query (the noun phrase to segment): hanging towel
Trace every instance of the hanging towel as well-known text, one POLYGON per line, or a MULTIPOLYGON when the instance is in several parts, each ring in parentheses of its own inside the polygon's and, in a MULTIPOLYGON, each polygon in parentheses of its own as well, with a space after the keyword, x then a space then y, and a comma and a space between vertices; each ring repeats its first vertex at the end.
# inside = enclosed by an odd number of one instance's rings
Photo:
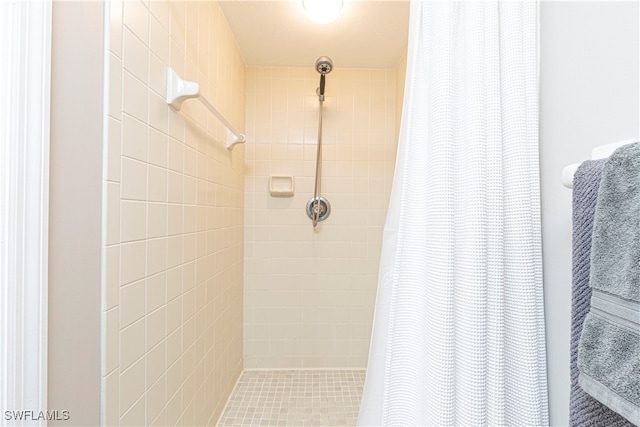
POLYGON ((584 320, 590 308, 591 289, 589 285, 590 263, 593 224, 600 181, 605 160, 583 162, 575 173, 573 181, 573 263, 570 362, 571 387, 570 392, 570 410, 569 423, 570 427, 590 427, 597 426, 620 427, 631 427, 631 423, 586 393, 578 384, 578 369, 577 362, 579 342, 584 320))
POLYGON ((585 319, 578 349, 579 384, 590 395, 636 425, 640 425, 640 143, 635 143, 619 147, 604 164, 593 228, 590 276, 590 285, 592 289, 591 308, 585 319))

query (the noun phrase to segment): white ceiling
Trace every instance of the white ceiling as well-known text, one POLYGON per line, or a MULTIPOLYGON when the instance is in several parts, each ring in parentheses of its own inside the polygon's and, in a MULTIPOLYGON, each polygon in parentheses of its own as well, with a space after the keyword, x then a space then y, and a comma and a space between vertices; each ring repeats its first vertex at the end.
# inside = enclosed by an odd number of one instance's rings
POLYGON ((409 0, 386 0, 382 1, 366 0, 344 0, 343 12, 333 24, 320 25, 309 20, 302 5, 302 0, 262 0, 256 1, 234 0, 222 0, 220 5, 233 31, 248 66, 281 66, 312 67, 319 56, 329 56, 333 61, 335 67, 354 68, 395 68, 406 48, 407 41, 409 0))

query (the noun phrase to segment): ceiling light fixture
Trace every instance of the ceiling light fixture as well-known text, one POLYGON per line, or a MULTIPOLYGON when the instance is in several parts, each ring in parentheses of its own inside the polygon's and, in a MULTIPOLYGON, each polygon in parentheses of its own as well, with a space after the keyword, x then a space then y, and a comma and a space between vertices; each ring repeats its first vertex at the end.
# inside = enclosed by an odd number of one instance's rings
POLYGON ((334 22, 337 18, 342 7, 343 1, 341 0, 303 0, 303 5, 307 12, 307 14, 312 21, 321 24, 328 24, 334 22))

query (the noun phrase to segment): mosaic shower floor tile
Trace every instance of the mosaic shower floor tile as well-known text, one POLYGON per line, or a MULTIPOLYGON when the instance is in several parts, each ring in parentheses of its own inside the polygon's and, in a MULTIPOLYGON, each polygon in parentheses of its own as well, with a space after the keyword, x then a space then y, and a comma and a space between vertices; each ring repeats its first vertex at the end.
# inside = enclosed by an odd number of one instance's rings
POLYGON ((218 426, 286 426, 290 427, 307 426, 355 426, 359 409, 365 374, 365 370, 281 370, 277 371, 247 371, 243 372, 219 422, 218 426))

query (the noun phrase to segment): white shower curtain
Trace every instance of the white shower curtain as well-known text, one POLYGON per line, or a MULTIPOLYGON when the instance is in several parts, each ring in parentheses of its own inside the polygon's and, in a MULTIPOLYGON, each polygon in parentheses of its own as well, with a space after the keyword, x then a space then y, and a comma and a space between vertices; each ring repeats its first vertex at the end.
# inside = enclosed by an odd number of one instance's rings
POLYGON ((499 426, 548 426, 540 225, 538 152, 537 53, 537 4, 533 1, 411 1, 407 77, 399 149, 391 199, 385 229, 369 362, 358 425, 499 426))

